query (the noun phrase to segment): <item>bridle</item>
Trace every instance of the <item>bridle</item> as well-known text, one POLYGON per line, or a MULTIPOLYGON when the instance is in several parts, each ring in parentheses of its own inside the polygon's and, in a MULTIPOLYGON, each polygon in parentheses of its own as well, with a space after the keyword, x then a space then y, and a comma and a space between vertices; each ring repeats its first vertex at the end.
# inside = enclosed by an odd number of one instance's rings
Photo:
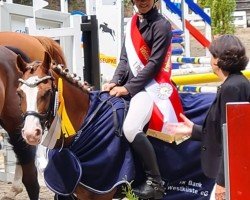
POLYGON ((31 82, 22 79, 18 79, 20 83, 24 84, 30 88, 32 88, 36 87, 41 83, 47 80, 51 80, 52 82, 52 96, 51 96, 49 105, 45 113, 44 114, 36 112, 37 111, 27 111, 24 113, 22 113, 22 116, 24 120, 28 116, 34 116, 38 118, 39 118, 41 125, 44 131, 45 128, 49 129, 51 122, 55 115, 56 108, 58 103, 57 102, 56 96, 57 90, 54 83, 54 79, 53 76, 49 75, 48 75, 41 78, 37 78, 37 79, 31 82))

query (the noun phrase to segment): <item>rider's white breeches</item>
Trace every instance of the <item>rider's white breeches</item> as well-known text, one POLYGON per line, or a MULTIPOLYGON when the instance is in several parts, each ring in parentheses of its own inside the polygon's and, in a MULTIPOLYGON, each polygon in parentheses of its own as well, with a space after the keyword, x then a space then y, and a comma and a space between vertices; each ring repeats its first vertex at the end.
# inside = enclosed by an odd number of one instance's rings
POLYGON ((123 126, 124 135, 131 144, 138 133, 142 132, 145 126, 149 121, 151 117, 153 108, 153 101, 149 95, 146 91, 142 91, 138 93, 131 99, 129 109, 125 120, 123 126))

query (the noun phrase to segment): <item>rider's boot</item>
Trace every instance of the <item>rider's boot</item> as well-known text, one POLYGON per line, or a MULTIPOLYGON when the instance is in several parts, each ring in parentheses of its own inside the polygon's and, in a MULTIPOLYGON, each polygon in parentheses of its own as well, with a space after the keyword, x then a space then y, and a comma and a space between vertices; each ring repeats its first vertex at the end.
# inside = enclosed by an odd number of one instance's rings
POLYGON ((142 161, 146 175, 146 181, 141 185, 136 188, 133 189, 133 192, 141 199, 162 199, 164 195, 165 189, 164 185, 164 181, 162 181, 156 157, 155 152, 151 143, 146 136, 145 133, 141 132, 142 133, 137 134, 134 140, 131 144, 132 148, 142 161))

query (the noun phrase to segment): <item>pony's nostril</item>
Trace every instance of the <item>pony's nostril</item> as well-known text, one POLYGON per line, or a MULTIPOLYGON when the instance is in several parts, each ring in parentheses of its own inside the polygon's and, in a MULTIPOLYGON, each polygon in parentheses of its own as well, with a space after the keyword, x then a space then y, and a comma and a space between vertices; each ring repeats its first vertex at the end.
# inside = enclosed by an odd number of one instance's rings
POLYGON ((40 136, 42 132, 41 129, 36 129, 35 132, 35 136, 40 136))

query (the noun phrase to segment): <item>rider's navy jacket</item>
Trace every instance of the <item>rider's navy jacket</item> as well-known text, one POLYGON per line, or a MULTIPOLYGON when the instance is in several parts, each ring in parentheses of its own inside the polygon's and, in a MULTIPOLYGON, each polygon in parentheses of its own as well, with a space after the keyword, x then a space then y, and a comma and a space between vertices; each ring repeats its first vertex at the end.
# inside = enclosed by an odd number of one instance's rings
POLYGON ((125 46, 125 42, 124 42, 121 53, 120 60, 112 80, 109 82, 114 83, 125 86, 132 97, 139 92, 156 76, 160 69, 164 60, 167 51, 169 46, 170 46, 172 37, 171 24, 158 12, 157 8, 153 8, 147 13, 143 15, 143 20, 141 23, 138 19, 137 24, 140 32, 146 43, 151 50, 151 55, 147 64, 144 69, 140 71, 136 77, 134 77, 132 72, 130 69, 126 51, 130 51, 125 46))

